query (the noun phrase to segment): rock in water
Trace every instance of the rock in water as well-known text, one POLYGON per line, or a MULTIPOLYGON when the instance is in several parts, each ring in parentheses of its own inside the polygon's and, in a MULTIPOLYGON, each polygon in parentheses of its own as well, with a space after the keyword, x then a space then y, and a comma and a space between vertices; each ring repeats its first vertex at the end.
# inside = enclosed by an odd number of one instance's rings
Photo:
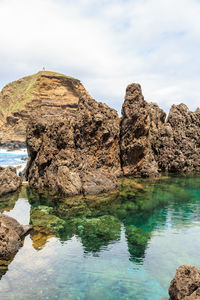
POLYGON ((56 117, 35 118, 30 120, 27 129, 27 144, 29 156, 29 160, 26 171, 27 178, 31 186, 38 190, 43 191, 47 190, 56 193, 65 195, 88 194, 92 194, 104 192, 114 189, 118 186, 117 178, 121 173, 120 157, 119 138, 120 133, 119 122, 119 118, 116 111, 110 108, 106 105, 95 101, 89 95, 84 95, 79 101, 77 109, 75 114, 68 114, 56 117))
POLYGON ((200 173, 200 111, 199 107, 195 112, 190 112, 186 105, 182 104, 172 106, 167 120, 165 122, 166 114, 155 104, 146 102, 143 97, 140 85, 136 84, 132 84, 127 87, 125 99, 122 109, 121 132, 121 138, 120 142, 121 148, 121 157, 122 167, 124 175, 129 175, 146 177, 155 176, 160 172, 181 173, 200 173))
POLYGON ((129 175, 147 177, 158 175, 158 163, 155 158, 153 147, 153 143, 158 132, 159 132, 160 128, 164 122, 166 114, 155 104, 146 102, 142 94, 141 88, 139 84, 130 84, 126 90, 126 94, 124 103, 122 107, 121 134, 120 147, 121 145, 121 155, 122 167, 124 175, 129 175))
POLYGON ((171 282, 169 289, 170 300, 196 300, 200 299, 200 270, 194 266, 186 265, 182 265, 177 269, 176 274, 174 278, 171 282))
POLYGON ((155 146, 155 156, 160 168, 163 172, 180 173, 200 173, 200 109, 198 109, 194 112, 191 112, 185 104, 181 104, 179 105, 173 105, 170 110, 168 118, 165 124, 162 125, 156 139, 155 146))
POLYGON ((0 196, 4 195, 8 193, 16 191, 21 185, 22 183, 22 181, 20 177, 16 175, 16 169, 12 167, 5 167, 7 168, 0 167, 0 196))
POLYGON ((3 214, 0 214, 0 256, 3 257, 8 256, 17 251, 22 245, 22 240, 24 236, 32 227, 28 225, 20 225, 15 219, 3 214))

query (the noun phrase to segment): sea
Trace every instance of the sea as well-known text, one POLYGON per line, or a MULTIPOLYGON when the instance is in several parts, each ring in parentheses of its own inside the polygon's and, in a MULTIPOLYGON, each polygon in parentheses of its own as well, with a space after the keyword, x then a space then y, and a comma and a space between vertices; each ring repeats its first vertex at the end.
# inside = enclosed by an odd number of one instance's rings
MULTIPOLYGON (((162 176, 156 179, 125 179, 121 181, 121 190, 118 194, 95 196, 84 199, 79 197, 71 198, 54 198, 48 195, 39 195, 26 185, 21 190, 0 199, 0 211, 15 218, 22 224, 34 224, 34 230, 26 236, 23 245, 10 261, 0 261, 0 300, 30 300, 49 299, 70 300, 157 300, 163 297, 169 297, 168 290, 170 283, 176 272, 176 268, 183 264, 190 264, 200 267, 200 176, 193 175, 187 176, 162 176)), ((18 151, 0 151, 0 165, 24 166, 27 153, 25 149, 18 151)))

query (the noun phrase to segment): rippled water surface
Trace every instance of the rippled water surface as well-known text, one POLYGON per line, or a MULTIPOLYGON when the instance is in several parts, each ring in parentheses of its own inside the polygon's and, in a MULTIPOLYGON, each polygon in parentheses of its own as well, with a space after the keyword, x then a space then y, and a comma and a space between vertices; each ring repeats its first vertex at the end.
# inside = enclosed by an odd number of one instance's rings
POLYGON ((0 199, 0 211, 16 218, 23 224, 33 223, 35 229, 25 238, 23 247, 17 252, 8 266, 2 261, 0 268, 0 291, 1 299, 82 299, 86 300, 118 299, 155 300, 168 295, 168 287, 177 267, 182 264, 192 264, 200 267, 199 253, 200 249, 200 177, 192 176, 188 177, 165 177, 155 180, 136 180, 126 179, 121 181, 122 186, 120 191, 113 192, 109 195, 91 196, 86 199, 80 197, 61 199, 43 195, 38 195, 26 186, 19 192, 0 199))

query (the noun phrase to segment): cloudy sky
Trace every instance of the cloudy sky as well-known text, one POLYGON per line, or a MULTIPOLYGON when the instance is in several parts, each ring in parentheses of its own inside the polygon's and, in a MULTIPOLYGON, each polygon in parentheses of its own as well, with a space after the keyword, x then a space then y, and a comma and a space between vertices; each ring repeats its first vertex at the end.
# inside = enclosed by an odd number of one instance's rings
POLYGON ((9 82, 30 74, 36 73, 44 67, 48 70, 60 72, 80 79, 90 93, 96 100, 104 102, 120 111, 126 87, 129 83, 136 82, 140 83, 146 100, 156 102, 167 112, 173 103, 177 104, 183 102, 188 105, 190 109, 195 110, 200 103, 200 0, 75 0, 0 0, 0 88, 9 82))

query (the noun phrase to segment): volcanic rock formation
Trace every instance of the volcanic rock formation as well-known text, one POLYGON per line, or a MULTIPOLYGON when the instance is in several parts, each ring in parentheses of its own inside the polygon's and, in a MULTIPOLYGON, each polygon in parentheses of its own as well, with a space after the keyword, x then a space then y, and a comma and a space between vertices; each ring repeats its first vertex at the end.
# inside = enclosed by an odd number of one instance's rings
POLYGON ((164 172, 177 173, 200 173, 200 109, 198 108, 195 112, 191 112, 185 104, 181 104, 179 105, 173 105, 170 110, 169 115, 166 122, 161 126, 155 141, 154 148, 155 157, 158 162, 160 170, 164 172))
POLYGON ((186 265, 181 265, 177 270, 176 274, 174 278, 171 282, 169 289, 170 300, 196 300, 200 299, 200 270, 194 266, 186 265))
POLYGON ((121 132, 120 137, 122 167, 124 175, 142 176, 143 177, 156 176, 160 172, 183 173, 200 173, 200 111, 199 107, 195 112, 190 112, 186 105, 182 104, 178 105, 173 105, 165 122, 166 115, 155 103, 147 103, 144 99, 142 94, 140 85, 136 84, 132 84, 127 87, 125 99, 122 109, 121 132))
POLYGON ((25 141, 25 129, 27 125, 27 144, 29 155, 29 160, 26 170, 27 178, 31 186, 41 191, 48 190, 58 194, 71 195, 103 192, 117 187, 117 177, 121 175, 144 177, 157 176, 162 172, 185 173, 200 173, 200 108, 193 113, 183 104, 172 106, 167 121, 165 112, 156 104, 145 101, 139 84, 130 84, 126 90, 125 100, 122 109, 122 118, 120 119, 115 111, 104 104, 96 102, 85 89, 79 80, 56 73, 43 71, 31 76, 23 78, 6 86, 0 94, 0 112, 1 118, 0 145, 23 145, 25 141))
POLYGON ((139 84, 132 84, 127 87, 125 99, 122 109, 121 131, 120 138, 122 168, 125 176, 129 175, 146 177, 158 175, 158 163, 155 158, 153 144, 156 143, 156 136, 157 136, 161 126, 164 122, 166 115, 155 103, 148 103, 145 101, 139 84))
POLYGON ((45 71, 29 76, 18 80, 8 84, 3 88, 0 94, 0 145, 7 146, 12 148, 25 146, 26 134, 26 127, 30 116, 34 114, 43 116, 56 115, 61 115, 67 113, 73 113, 77 108, 79 97, 84 95, 88 95, 88 93, 80 82, 79 80, 58 73, 45 71))
POLYGON ((125 99, 122 109, 122 117, 120 122, 116 111, 101 103, 96 102, 87 94, 80 96, 75 113, 68 112, 55 116, 40 115, 31 119, 27 128, 27 144, 29 155, 29 160, 26 171, 27 177, 31 186, 42 191, 47 190, 64 195, 87 194, 93 194, 107 191, 117 187, 117 179, 120 175, 145 177, 158 176, 160 172, 171 172, 175 173, 190 172, 200 172, 200 109, 193 113, 184 105, 172 106, 166 122, 166 113, 154 103, 147 103, 144 99, 140 85, 132 84, 127 87, 125 99))
POLYGON ((16 191, 21 185, 22 183, 22 181, 20 177, 16 175, 16 169, 12 167, 5 167, 7 168, 0 167, 0 196, 4 195, 8 193, 16 191))
POLYGON ((104 192, 118 187, 117 178, 121 173, 120 157, 119 138, 120 131, 119 124, 119 119, 116 111, 110 108, 106 105, 95 101, 89 96, 86 95, 80 98, 76 114, 69 114, 65 116, 57 118, 48 117, 35 119, 35 118, 30 121, 27 128, 27 144, 29 156, 29 160, 26 171, 27 177, 31 186, 40 191, 48 190, 52 192, 66 195, 87 194, 92 194, 104 192))
POLYGON ((25 225, 20 225, 15 219, 3 214, 0 214, 0 257, 5 257, 10 255, 17 251, 22 245, 22 240, 24 236, 32 227, 33 226, 25 225))

